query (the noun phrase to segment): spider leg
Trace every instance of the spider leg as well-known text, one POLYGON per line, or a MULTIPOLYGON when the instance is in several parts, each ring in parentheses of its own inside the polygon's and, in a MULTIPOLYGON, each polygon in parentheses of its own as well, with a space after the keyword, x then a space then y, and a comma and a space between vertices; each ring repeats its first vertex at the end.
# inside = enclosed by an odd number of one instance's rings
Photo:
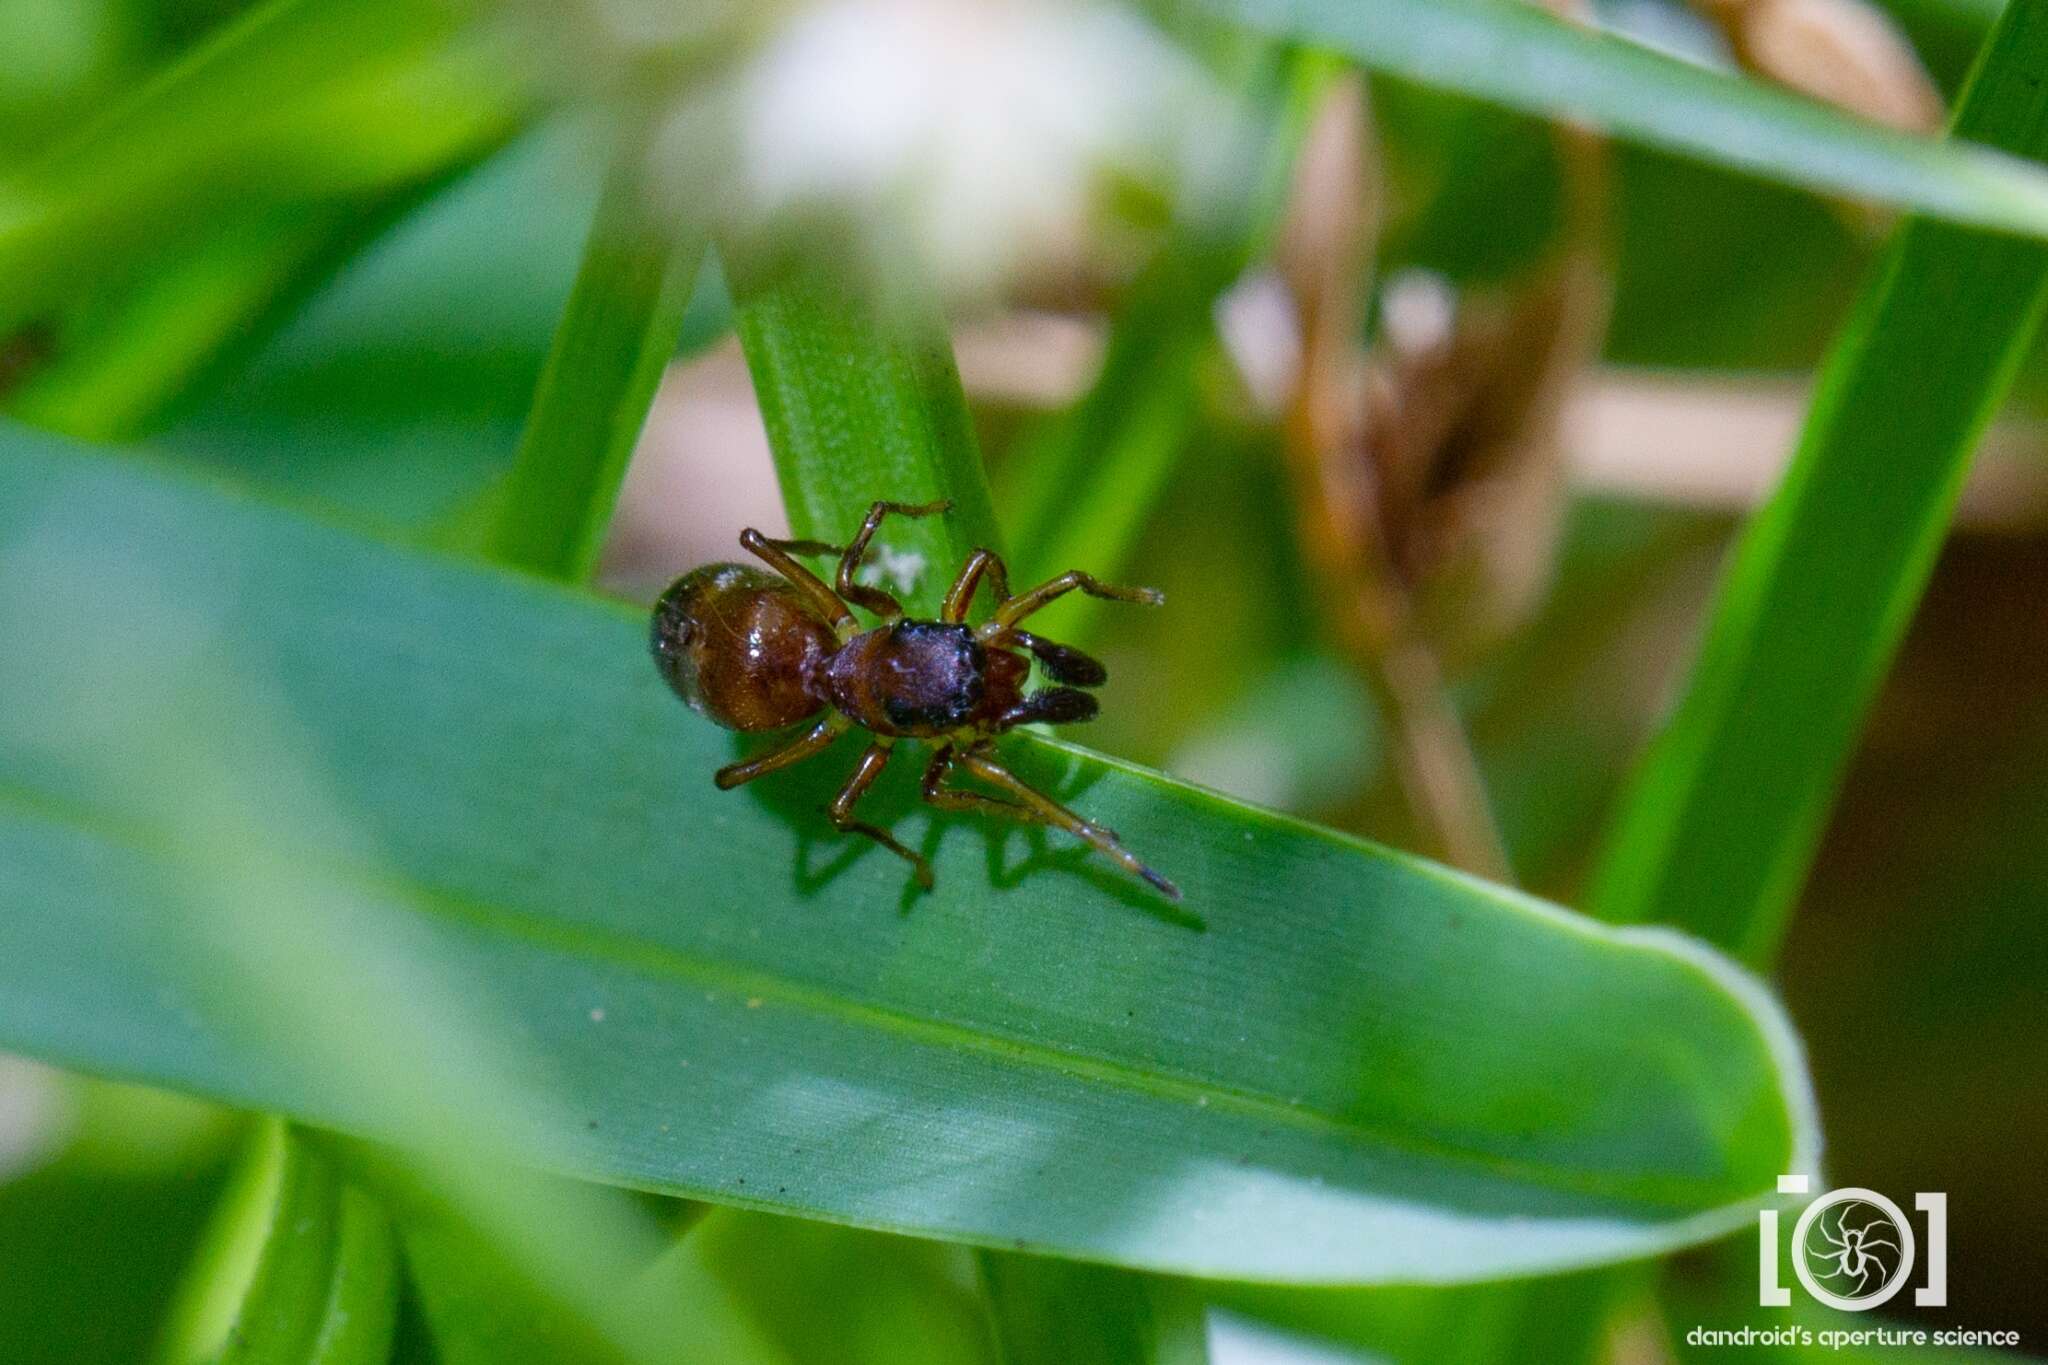
POLYGON ((984 576, 988 579, 991 591, 999 604, 1010 596, 1007 571, 1004 561, 994 552, 985 548, 976 548, 965 563, 948 592, 941 613, 941 620, 950 623, 963 623, 966 619, 975 593, 984 576))
POLYGON ((1830 1245, 1840 1248, 1847 1248, 1848 1244, 1845 1238, 1840 1235, 1841 1231, 1839 1225, 1834 1229, 1830 1229, 1824 1214, 1817 1220, 1819 1229, 1823 1237, 1830 1245))
POLYGON ((1900 1249, 1897 1244, 1887 1238, 1866 1238, 1862 1245, 1863 1249, 1868 1252, 1878 1247, 1886 1247, 1896 1250, 1900 1249))
POLYGON ((1088 687, 1098 686, 1107 681, 1107 669, 1095 658, 1073 647, 1057 643, 1018 629, 1013 629, 1004 633, 1008 640, 1028 650, 1038 661, 1053 682, 1088 687))
POLYGON ((842 832, 858 833, 872 839, 911 864, 918 884, 928 892, 935 882, 929 864, 923 857, 905 846, 880 827, 853 819, 853 808, 887 766, 891 753, 891 745, 878 741, 867 748, 850 776, 828 808, 828 814, 835 827, 842 832))
POLYGON ((1114 831, 1092 823, 1023 782, 996 761, 991 750, 979 745, 959 752, 953 760, 974 777, 1004 791, 1024 813, 1023 817, 1047 824, 1075 836, 1176 902, 1183 898, 1178 887, 1123 848, 1114 831))
POLYGON ((753 527, 744 529, 739 538, 741 546, 758 557, 794 586, 820 615, 840 626, 852 626, 855 620, 845 603, 825 583, 793 557, 793 553, 814 553, 831 548, 812 541, 770 539, 753 527))
POLYGON ((1093 720, 1099 712, 1099 704, 1092 694, 1068 687, 1051 687, 1035 691, 1007 710, 997 719, 996 728, 1003 731, 1028 723, 1069 724, 1093 720))
POLYGON ((807 732, 764 754, 720 768, 714 776, 715 785, 721 789, 730 789, 759 777, 794 765, 821 752, 846 728, 845 722, 837 716, 832 716, 820 722, 807 732))
POLYGON ((923 517, 942 513, 951 507, 950 499, 924 504, 909 504, 881 501, 872 504, 857 533, 845 548, 838 565, 835 586, 840 598, 862 607, 887 620, 892 620, 903 615, 902 605, 892 595, 882 589, 856 583, 855 578, 871 540, 885 518, 892 514, 910 517, 923 517))
POLYGON ((926 768, 921 787, 923 800, 940 810, 996 814, 1025 823, 1040 823, 1032 812, 1017 803, 970 790, 944 788, 942 784, 954 767, 957 751, 950 745, 939 748, 926 768))
POLYGON ((1007 630, 1067 593, 1078 590, 1089 596, 1156 606, 1164 603, 1164 595, 1155 589, 1121 587, 1105 584, 1082 570, 1070 570, 1034 588, 1005 600, 998 607, 991 624, 999 630, 1007 630))

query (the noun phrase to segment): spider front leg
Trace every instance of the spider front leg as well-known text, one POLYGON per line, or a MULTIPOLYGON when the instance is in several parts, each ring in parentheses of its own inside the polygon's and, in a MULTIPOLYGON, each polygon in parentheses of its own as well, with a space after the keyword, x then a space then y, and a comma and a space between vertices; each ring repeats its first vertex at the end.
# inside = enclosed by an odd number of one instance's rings
POLYGON ((1070 687, 1051 687, 1035 691, 1001 714, 994 727, 999 733, 1030 723, 1043 723, 1057 725, 1079 723, 1093 720, 1099 712, 1099 704, 1093 695, 1070 687))
POLYGON ((743 529, 739 538, 741 546, 762 560, 796 588, 820 615, 839 626, 850 627, 856 623, 845 603, 819 578, 792 556, 799 553, 833 553, 837 549, 814 541, 770 539, 754 528, 743 529))
POLYGON ((1004 631, 1004 638, 1026 649, 1037 659, 1047 675, 1055 682, 1090 687, 1098 686, 1107 681, 1107 670, 1098 660, 1076 648, 1045 639, 1020 629, 1004 631))
POLYGON ((1070 570, 1034 588, 1003 601, 997 608, 992 624, 999 629, 1008 630, 1067 593, 1078 591, 1093 597, 1155 606, 1164 604, 1164 595, 1155 589, 1122 587, 1106 584, 1082 570, 1070 570))
POLYGON ((998 605, 1008 599, 1010 593, 1005 563, 995 552, 985 548, 976 548, 965 563, 948 592, 941 611, 941 620, 950 623, 962 623, 966 621, 975 593, 985 576, 998 605))
POLYGON ((935 885, 929 863, 920 855, 902 844, 880 827, 853 819, 853 808, 886 767, 892 752, 890 744, 876 741, 864 752, 853 772, 828 808, 828 814, 834 826, 843 833, 857 833, 872 839, 911 864, 918 884, 928 892, 935 885))
POLYGON ((909 504, 881 501, 872 504, 859 530, 847 546, 838 565, 835 586, 840 597, 887 620, 894 620, 903 614, 901 603, 884 589, 856 583, 856 576, 872 538, 885 518, 890 514, 919 518, 943 513, 953 505, 948 498, 925 504, 909 504))

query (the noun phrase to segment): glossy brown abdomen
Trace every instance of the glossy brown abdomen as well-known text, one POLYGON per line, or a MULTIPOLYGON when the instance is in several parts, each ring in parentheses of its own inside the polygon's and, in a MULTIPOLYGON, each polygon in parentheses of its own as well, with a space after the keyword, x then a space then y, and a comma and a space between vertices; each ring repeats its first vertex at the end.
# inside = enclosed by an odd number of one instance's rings
POLYGON ((782 581, 744 565, 723 563, 703 566, 678 580, 663 594, 654 613, 651 642, 657 665, 675 692, 693 709, 731 730, 754 731, 782 728, 811 716, 828 704, 823 682, 825 664, 838 642, 830 626, 810 611, 794 589, 782 581))

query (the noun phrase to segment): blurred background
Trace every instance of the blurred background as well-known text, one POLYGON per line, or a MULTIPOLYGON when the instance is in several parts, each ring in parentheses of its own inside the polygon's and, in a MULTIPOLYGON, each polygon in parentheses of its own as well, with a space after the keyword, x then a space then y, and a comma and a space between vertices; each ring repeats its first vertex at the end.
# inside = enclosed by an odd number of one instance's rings
MULTIPOLYGON (((941 282, 952 300, 957 354, 1020 575, 1075 565, 1160 587, 1200 617, 1069 613, 1055 630, 1101 652, 1115 678, 1089 744, 1194 781, 1575 900, 1614 796, 1687 665, 1698 616, 1732 532, 1783 468, 1805 410, 1807 380, 1882 240, 1886 216, 1525 119, 1458 97, 1228 38, 1172 3, 1125 7, 847 0, 811 6, 588 0, 464 10, 416 0, 350 0, 286 13, 285 61, 252 71, 235 65, 250 20, 239 0, 0 0, 0 411, 53 431, 124 442, 394 533, 457 543, 509 463, 596 204, 613 124, 644 118, 657 168, 648 210, 751 233, 794 215, 846 234, 848 259, 941 282), (197 61, 237 74, 125 126, 134 95, 197 61), (62 232, 95 236, 89 269, 50 246, 62 232)), ((2048 1010, 2048 360, 2034 357, 1981 451, 1952 537, 1860 749, 1782 958, 1781 988, 1811 1050, 1835 1183, 1950 1195, 1952 1305, 1887 1314, 2048 1335, 2041 1134, 2048 1131, 2048 1010)), ((224 1177, 236 1121, 206 1106, 0 1059, 0 1360, 140 1360, 224 1177)), ((1713 66, 1745 69, 1899 128, 1934 130, 1999 0, 1609 0, 1578 16, 1713 66)), ((682 568, 730 555, 739 526, 786 526, 722 280, 701 278, 630 471, 601 572, 607 592, 645 602, 682 568)), ((1246 1328, 1223 1360, 1268 1352, 1246 1328)))

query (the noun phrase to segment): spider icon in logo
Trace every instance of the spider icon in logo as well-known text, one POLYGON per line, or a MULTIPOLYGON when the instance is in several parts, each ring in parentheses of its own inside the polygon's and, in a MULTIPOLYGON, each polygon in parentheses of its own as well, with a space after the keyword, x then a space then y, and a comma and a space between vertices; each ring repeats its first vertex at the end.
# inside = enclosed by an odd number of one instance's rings
POLYGON ((1905 1281, 1914 1261, 1914 1239, 1910 1222, 1895 1202, 1873 1190, 1851 1187, 1832 1191, 1808 1206, 1795 1225, 1793 1236, 1793 1263, 1798 1278, 1813 1298, 1841 1310, 1858 1311, 1875 1307, 1889 1300, 1905 1281))

